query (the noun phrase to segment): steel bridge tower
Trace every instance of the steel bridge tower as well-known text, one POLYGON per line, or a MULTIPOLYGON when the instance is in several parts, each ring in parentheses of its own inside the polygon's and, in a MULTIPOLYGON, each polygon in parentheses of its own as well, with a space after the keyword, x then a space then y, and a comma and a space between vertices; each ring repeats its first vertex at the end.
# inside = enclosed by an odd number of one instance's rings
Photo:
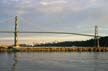
POLYGON ((15 16, 15 25, 14 38, 14 45, 16 48, 19 47, 18 42, 18 18, 19 17, 15 16))
POLYGON ((98 30, 98 26, 95 26, 95 45, 98 49, 100 46, 99 41, 98 30))

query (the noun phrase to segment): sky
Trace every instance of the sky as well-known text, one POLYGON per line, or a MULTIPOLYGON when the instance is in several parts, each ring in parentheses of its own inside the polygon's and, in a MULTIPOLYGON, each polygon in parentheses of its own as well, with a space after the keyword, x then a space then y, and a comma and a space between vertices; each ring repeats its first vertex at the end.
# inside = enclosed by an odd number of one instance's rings
MULTIPOLYGON (((0 30, 11 31, 15 30, 14 29, 15 16, 18 16, 19 26, 19 30, 22 31, 40 31, 57 32, 70 32, 79 33, 90 34, 94 34, 94 27, 96 24, 99 28, 99 35, 103 35, 107 36, 108 34, 108 28, 107 30, 108 22, 108 0, 0 0, 0 30)), ((80 40, 87 39, 90 37, 67 35, 63 35, 41 34, 19 34, 23 39, 28 38, 34 39, 35 38, 41 39, 46 38, 47 40, 51 38, 51 40, 53 39, 57 39, 72 40, 80 40)), ((0 38, 5 39, 12 38, 13 34, 1 34, 0 32, 0 38)))

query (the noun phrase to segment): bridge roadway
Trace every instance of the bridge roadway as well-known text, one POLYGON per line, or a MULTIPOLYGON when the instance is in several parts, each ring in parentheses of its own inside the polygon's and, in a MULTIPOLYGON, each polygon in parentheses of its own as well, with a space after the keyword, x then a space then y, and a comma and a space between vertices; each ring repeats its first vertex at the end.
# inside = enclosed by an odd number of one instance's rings
MULTIPOLYGON (((17 33, 36 33, 45 34, 63 34, 76 35, 87 36, 91 37, 95 37, 95 35, 87 34, 76 33, 66 32, 42 32, 30 31, 17 31, 17 33)), ((16 33, 15 31, 0 31, 0 33, 16 33)), ((96 36, 99 37, 103 37, 101 36, 96 36)))

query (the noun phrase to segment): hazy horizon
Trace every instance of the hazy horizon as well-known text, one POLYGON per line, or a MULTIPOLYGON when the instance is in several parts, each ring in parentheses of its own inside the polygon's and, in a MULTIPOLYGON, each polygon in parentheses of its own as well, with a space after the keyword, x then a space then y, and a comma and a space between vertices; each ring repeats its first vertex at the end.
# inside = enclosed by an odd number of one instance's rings
MULTIPOLYGON (((19 39, 19 42, 17 43, 22 44, 29 44, 38 43, 36 44, 41 43, 45 43, 52 42, 50 43, 54 42, 58 42, 69 41, 82 41, 87 40, 92 38, 83 36, 78 38, 78 36, 70 37, 62 37, 64 36, 60 37, 61 36, 57 37, 53 37, 49 36, 51 37, 48 36, 44 37, 46 36, 42 37, 43 36, 39 37, 30 37, 32 38, 28 37, 19 37, 18 41, 19 39)), ((14 38, 13 37, 9 38, 11 37, 7 38, 3 37, 5 38, 0 38, 0 44, 3 45, 7 45, 5 44, 10 45, 11 43, 11 46, 14 42, 14 38)))

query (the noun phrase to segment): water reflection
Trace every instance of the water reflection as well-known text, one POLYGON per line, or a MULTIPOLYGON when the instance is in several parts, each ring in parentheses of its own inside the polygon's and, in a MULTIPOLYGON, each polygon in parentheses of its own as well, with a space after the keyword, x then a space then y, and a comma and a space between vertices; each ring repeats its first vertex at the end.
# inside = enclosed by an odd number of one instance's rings
POLYGON ((108 53, 95 53, 97 52, 89 53, 86 52, 82 53, 76 53, 78 52, 74 53, 75 52, 67 53, 60 52, 58 53, 48 53, 42 52, 44 53, 33 52, 35 53, 14 53, 0 54, 0 71, 37 71, 35 70, 40 71, 107 71, 108 69, 108 57, 108 53))
POLYGON ((16 71, 16 69, 18 61, 18 57, 16 52, 14 53, 13 54, 13 59, 14 63, 12 65, 12 71, 16 71))
POLYGON ((94 71, 98 71, 97 68, 98 68, 97 65, 98 65, 96 61, 97 59, 98 61, 98 53, 94 53, 94 71))

